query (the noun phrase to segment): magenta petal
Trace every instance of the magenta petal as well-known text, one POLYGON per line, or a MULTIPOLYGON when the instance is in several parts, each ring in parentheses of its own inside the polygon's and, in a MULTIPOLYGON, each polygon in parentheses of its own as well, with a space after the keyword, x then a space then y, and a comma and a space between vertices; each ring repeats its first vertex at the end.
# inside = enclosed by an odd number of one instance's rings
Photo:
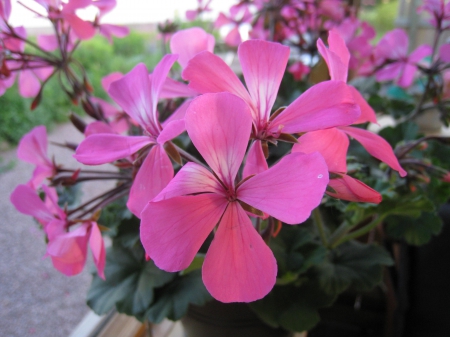
POLYGON ((239 79, 227 64, 219 57, 209 52, 204 51, 198 54, 193 58, 189 62, 182 74, 183 79, 189 81, 189 87, 200 93, 209 93, 230 92, 244 99, 248 104, 252 105, 252 101, 246 89, 239 79))
POLYGON ((239 26, 235 26, 226 36, 224 40, 226 44, 230 46, 235 47, 239 46, 241 44, 242 40, 239 30, 239 26))
POLYGON ((32 188, 26 185, 18 185, 12 193, 10 197, 11 202, 19 212, 28 215, 32 216, 36 218, 45 224, 53 220, 54 220, 54 216, 32 188))
POLYGON ((70 13, 65 13, 64 18, 69 24, 78 38, 85 40, 92 38, 95 34, 95 29, 92 23, 88 21, 84 21, 74 14, 70 13))
POLYGON ((269 293, 275 284, 277 272, 277 264, 272 252, 254 228, 248 216, 238 203, 232 202, 228 206, 221 220, 213 241, 206 255, 202 270, 202 278, 207 289, 214 298, 222 302, 251 302, 262 298, 269 293))
POLYGON ((47 135, 45 126, 41 125, 34 128, 29 132, 23 136, 19 143, 17 151, 17 155, 19 159, 36 165, 51 166, 51 162, 47 157, 47 135))
POLYGON ((50 241, 47 247, 47 254, 51 256, 54 267, 62 273, 68 276, 72 276, 80 273, 83 269, 86 261, 88 237, 87 233, 89 224, 85 223, 73 231, 56 236, 54 239, 50 241))
POLYGON ((414 65, 406 63, 404 66, 403 71, 397 82, 398 85, 404 88, 406 88, 410 86, 413 82, 415 73, 416 73, 417 69, 418 68, 414 65))
POLYGON ((39 92, 41 85, 40 81, 39 80, 32 70, 24 70, 19 73, 19 78, 18 82, 19 88, 19 92, 21 96, 26 98, 35 97, 39 92))
POLYGON ((140 218, 140 214, 149 201, 150 201, 164 189, 173 177, 174 173, 172 164, 167 154, 162 146, 156 145, 150 151, 139 170, 132 185, 127 206, 133 214, 140 218))
POLYGON ((215 41, 214 37, 210 34, 206 33, 202 28, 197 27, 194 27, 182 30, 175 33, 172 37, 170 43, 170 48, 172 53, 180 55, 178 61, 182 68, 186 68, 189 61, 191 59, 200 52, 205 51, 213 52, 215 41))
POLYGON ((164 144, 165 142, 170 140, 176 137, 185 131, 185 121, 184 119, 180 119, 178 120, 174 120, 168 123, 161 132, 156 141, 160 144, 164 144))
POLYGON ((93 134, 88 137, 78 145, 74 158, 81 163, 88 165, 96 165, 113 162, 113 161, 127 157, 136 152, 145 146, 154 142, 148 136, 125 136, 114 134, 93 134))
POLYGON ((211 172, 202 166, 195 163, 188 163, 182 167, 176 175, 164 189, 152 200, 158 201, 172 198, 178 196, 183 196, 191 194, 210 192, 226 196, 223 188, 211 172))
POLYGON ((108 92, 110 84, 115 81, 119 80, 120 79, 124 76, 122 73, 118 72, 114 72, 106 76, 101 79, 101 84, 104 91, 108 92))
POLYGON ((249 40, 242 43, 238 49, 238 53, 240 62, 249 93, 256 105, 258 113, 256 117, 256 121, 267 121, 276 98, 279 87, 286 68, 290 50, 289 47, 276 43, 259 40, 249 40))
POLYGON ((377 81, 383 81, 392 80, 398 77, 402 71, 404 64, 403 62, 394 62, 390 64, 389 64, 378 70, 377 71, 375 75, 377 81))
POLYGON ((93 258, 95 264, 97 268, 98 275, 103 279, 105 279, 104 270, 105 265, 106 261, 106 254, 105 250, 104 243, 100 230, 96 222, 91 222, 91 231, 89 239, 89 243, 93 258))
POLYGON ((330 179, 329 186, 337 192, 335 193, 328 191, 325 193, 336 198, 349 201, 360 202, 380 203, 382 201, 382 197, 380 193, 368 186, 362 182, 347 175, 343 175, 342 178, 330 179))
POLYGON ((348 88, 352 91, 353 99, 354 99, 356 104, 360 107, 361 113, 360 117, 353 123, 355 124, 365 123, 368 122, 377 123, 377 119, 375 113, 375 112, 358 90, 352 86, 348 86, 348 88))
POLYGON ((400 176, 403 177, 407 175, 407 173, 400 165, 397 158, 394 153, 392 148, 388 142, 380 136, 366 130, 352 127, 345 127, 340 128, 350 136, 358 141, 371 155, 380 160, 388 165, 393 169, 399 172, 400 176))
POLYGON ((268 169, 268 165, 262 149, 261 140, 255 140, 251 145, 248 151, 245 164, 243 171, 243 178, 263 172, 268 169))
POLYGON ((442 45, 439 50, 439 56, 442 61, 446 62, 450 62, 450 43, 449 43, 442 45))
POLYGON ((29 183, 32 188, 37 189, 41 186, 45 179, 49 177, 52 177, 54 173, 54 168, 51 166, 37 166, 33 172, 32 178, 30 179, 29 183))
POLYGON ((141 240, 146 252, 159 268, 164 270, 173 272, 182 270, 188 267, 197 253, 201 246, 220 219, 228 203, 225 197, 210 193, 192 196, 177 197, 157 202, 150 202, 143 211, 140 229, 140 234, 141 240))
POLYGON ((298 139, 299 143, 294 145, 291 152, 299 152, 309 154, 317 151, 323 156, 328 167, 328 171, 335 172, 339 172, 343 173, 347 172, 346 160, 349 141, 346 134, 336 128, 332 128, 328 129, 311 132, 305 134, 298 139))
POLYGON ((181 104, 162 124, 162 125, 165 129, 165 126, 173 121, 182 120, 184 120, 187 109, 189 106, 191 102, 190 98, 181 104))
MULTIPOLYGON (((408 57, 408 62, 411 63, 416 63, 420 61, 424 58, 431 55, 432 54, 432 50, 431 46, 427 45, 419 45, 408 57)), ((442 46, 441 49, 442 51, 442 46)))
POLYGON ((160 98, 170 98, 191 97, 196 96, 199 94, 197 92, 188 87, 188 85, 174 80, 168 77, 167 77, 164 83, 160 93, 160 98))
POLYGON ((275 165, 268 170, 257 175, 244 182, 238 189, 237 194, 237 198, 254 207, 280 220, 289 224, 297 224, 306 220, 309 216, 312 210, 320 204, 329 179, 328 176, 328 169, 324 159, 318 152, 310 154, 294 153, 286 156, 275 165))
POLYGON ((271 122, 269 129, 272 133, 276 134, 282 126, 282 133, 295 133, 311 131, 352 124, 360 115, 360 110, 354 101, 352 91, 348 88, 347 84, 341 81, 326 81, 315 85, 302 94, 271 122))
POLYGON ((100 121, 95 121, 89 124, 88 124, 85 130, 84 135, 87 137, 94 134, 102 134, 106 133, 111 134, 116 134, 110 125, 109 125, 104 122, 100 121))
POLYGON ((347 82, 348 70, 348 62, 346 66, 340 57, 327 48, 320 38, 317 42, 317 46, 319 51, 326 63, 328 68, 331 80, 337 80, 347 82))
POLYGON ((205 94, 193 100, 189 107, 185 117, 187 131, 193 143, 197 149, 211 168, 228 187, 233 186, 236 175, 244 157, 251 130, 251 119, 248 105, 241 98, 229 93, 219 93, 215 94, 205 94))
POLYGON ((37 40, 38 44, 43 50, 48 51, 53 51, 57 49, 58 47, 58 41, 56 35, 38 35, 37 40))

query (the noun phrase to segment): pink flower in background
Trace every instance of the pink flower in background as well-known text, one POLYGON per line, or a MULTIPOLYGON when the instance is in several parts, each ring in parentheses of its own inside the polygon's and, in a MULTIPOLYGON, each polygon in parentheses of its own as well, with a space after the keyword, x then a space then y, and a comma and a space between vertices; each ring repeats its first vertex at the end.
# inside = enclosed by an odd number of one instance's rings
POLYGON ((186 13, 186 19, 189 21, 193 21, 198 17, 204 12, 208 12, 212 10, 211 9, 209 6, 212 0, 207 0, 204 5, 204 0, 197 0, 198 4, 198 8, 195 10, 187 10, 186 13))
POLYGON ((104 244, 97 224, 92 221, 88 221, 84 222, 78 227, 72 231, 68 231, 69 222, 64 211, 57 205, 57 195, 55 190, 43 185, 42 187, 46 196, 45 202, 40 199, 35 190, 26 185, 18 185, 9 198, 16 209, 21 213, 35 217, 42 224, 49 241, 46 255, 51 257, 55 269, 68 276, 72 276, 80 273, 83 269, 86 261, 87 249, 87 243, 89 242, 99 276, 104 279, 105 253, 104 244))
MULTIPOLYGON (((364 129, 353 127, 343 126, 336 129, 329 129, 322 132, 309 133, 303 140, 315 144, 309 151, 317 150, 322 153, 325 158, 331 156, 341 163, 339 166, 340 171, 331 171, 334 172, 345 173, 347 168, 342 164, 345 163, 348 147, 348 142, 343 142, 345 135, 349 136, 357 140, 374 157, 384 162, 399 173, 402 177, 406 175, 406 171, 401 167, 389 143, 381 137, 371 132, 364 129), (327 156, 323 153, 323 149, 336 142, 336 139, 340 139, 341 146, 327 156), (342 136, 337 134, 342 132, 342 136)), ((336 30, 330 30, 328 40, 329 48, 326 48, 322 40, 319 39, 317 43, 318 49, 328 66, 331 79, 341 81, 347 83, 348 65, 350 55, 343 39, 336 30)), ((371 122, 376 123, 376 117, 373 110, 358 91, 353 86, 348 86, 352 93, 354 99, 361 109, 361 116, 353 123, 356 124, 371 122)), ((302 151, 303 145, 296 146, 298 151, 302 151)))
POLYGON ((226 26, 230 29, 224 39, 225 43, 230 46, 236 47, 242 42, 242 38, 238 28, 245 23, 250 23, 252 20, 252 15, 247 6, 237 7, 233 6, 230 10, 229 16, 225 15, 224 13, 220 13, 214 24, 214 28, 220 28, 226 26))
POLYGON ((401 29, 395 29, 389 32, 380 40, 375 49, 374 52, 375 61, 377 65, 382 65, 385 61, 389 62, 375 73, 377 81, 395 80, 398 85, 405 88, 410 86, 413 82, 415 74, 417 70, 417 63, 427 56, 431 55, 432 51, 430 45, 422 45, 416 48, 412 53, 408 55, 408 37, 405 31, 401 29))
POLYGON ((161 125, 158 120, 157 104, 164 83, 171 67, 178 57, 170 54, 164 57, 155 68, 150 78, 145 64, 139 64, 130 72, 119 80, 112 82, 109 87, 109 94, 124 111, 144 129, 144 136, 124 136, 110 133, 90 135, 79 145, 74 156, 79 162, 89 165, 97 165, 111 162, 134 154, 145 147, 151 147, 140 168, 134 180, 127 205, 134 214, 139 217, 144 206, 164 188, 172 178, 174 173, 172 164, 164 149, 164 144, 184 131, 185 128, 183 114, 174 114, 161 125))
POLYGON ((116 5, 116 0, 93 0, 91 4, 99 9, 99 14, 96 16, 94 24, 99 30, 100 34, 106 37, 111 44, 112 42, 112 35, 119 38, 123 38, 129 34, 129 28, 124 26, 115 25, 109 24, 100 24, 100 21, 104 15, 110 12, 116 5))
POLYGON ((46 129, 45 126, 37 126, 28 133, 23 136, 19 143, 17 151, 17 155, 20 160, 36 165, 32 178, 28 183, 29 186, 36 190, 42 185, 45 179, 51 177, 55 174, 56 170, 55 164, 48 158, 47 149, 48 145, 46 129))
POLYGON ((428 12, 432 16, 430 22, 435 28, 444 29, 450 29, 450 2, 443 0, 424 0, 423 5, 419 6, 417 10, 419 12, 424 11, 428 12))
POLYGON ((196 55, 188 64, 182 74, 183 78, 189 81, 189 86, 200 93, 217 92, 230 92, 240 97, 249 105, 254 127, 252 135, 255 141, 250 148, 246 166, 244 170, 244 176, 258 173, 267 169, 267 164, 264 159, 261 141, 278 139, 281 133, 289 134, 312 131, 342 125, 347 125, 355 121, 360 114, 359 110, 355 105, 350 91, 345 84, 340 81, 329 81, 320 83, 310 88, 300 96, 283 111, 274 117, 270 116, 287 63, 289 55, 289 47, 276 43, 258 40, 250 40, 242 43, 238 49, 238 54, 247 87, 247 90, 230 67, 219 57, 209 52, 202 52, 196 55), (322 99, 326 96, 327 100, 322 99))
MULTIPOLYGON (((0 17, 6 21, 8 21, 11 11, 11 1, 9 0, 0 0, 0 17)), ((0 26, 1 28, 1 24, 0 22, 0 26)))
POLYGON ((251 302, 263 297, 274 287, 277 270, 276 261, 271 251, 254 227, 246 212, 250 206, 289 224, 295 224, 305 221, 313 208, 317 207, 321 200, 328 180, 326 164, 319 154, 290 154, 268 170, 235 184, 235 179, 244 157, 252 126, 252 121, 249 106, 237 96, 226 93, 206 94, 193 100, 186 114, 186 128, 193 143, 214 173, 196 163, 189 163, 182 167, 175 177, 157 197, 149 203, 142 213, 141 228, 141 240, 147 253, 159 268, 169 271, 179 271, 188 267, 204 241, 214 228, 218 224, 214 239, 206 255, 202 270, 204 284, 213 297, 223 302, 251 302))
POLYGON ((303 77, 304 77, 309 74, 310 70, 310 68, 300 61, 296 61, 298 62, 295 62, 287 69, 289 73, 291 73, 296 81, 299 81, 303 79, 303 77))

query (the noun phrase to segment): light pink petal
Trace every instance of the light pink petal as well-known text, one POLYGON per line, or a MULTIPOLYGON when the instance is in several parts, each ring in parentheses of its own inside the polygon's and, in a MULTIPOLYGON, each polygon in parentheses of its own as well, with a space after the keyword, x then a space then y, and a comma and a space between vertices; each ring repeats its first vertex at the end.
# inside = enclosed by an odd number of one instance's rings
POLYGON ((431 46, 427 45, 419 45, 408 57, 408 62, 411 63, 416 63, 420 61, 424 58, 431 55, 432 54, 432 50, 431 46))
POLYGON ((380 203, 382 200, 382 196, 375 190, 371 188, 362 182, 347 175, 343 175, 342 178, 330 179, 329 184, 327 184, 337 192, 335 193, 328 191, 325 193, 336 198, 349 201, 360 202, 380 203))
POLYGON ((340 172, 342 173, 347 172, 346 160, 349 143, 349 139, 345 133, 336 128, 325 129, 306 133, 298 139, 299 143, 294 145, 291 152, 299 152, 309 154, 317 151, 323 156, 330 172, 340 172))
POLYGON ((160 93, 160 98, 172 98, 191 97, 196 96, 199 94, 197 92, 188 87, 188 85, 174 80, 168 77, 167 77, 164 83, 160 93))
POLYGON ((197 15, 198 14, 196 10, 187 10, 186 13, 186 19, 189 21, 194 21, 196 19, 197 15))
POLYGON ((54 174, 54 170, 53 166, 37 166, 33 172, 32 178, 30 179, 29 183, 32 188, 37 189, 41 186, 45 179, 53 176, 54 174))
POLYGON ((91 38, 95 35, 95 29, 92 23, 88 21, 84 21, 74 14, 70 13, 63 14, 65 19, 73 30, 77 37, 83 40, 87 40, 91 38))
POLYGON ((99 28, 100 33, 106 37, 111 44, 112 42, 112 36, 119 37, 117 38, 122 38, 128 35, 129 33, 129 28, 127 27, 117 25, 107 24, 101 24, 99 28))
POLYGON ((406 57, 408 52, 408 36, 404 30, 400 29, 394 29, 386 34, 378 43, 375 50, 375 54, 377 58, 396 60, 406 57))
POLYGON ((51 163, 47 156, 47 135, 45 126, 41 125, 34 128, 29 132, 23 136, 19 143, 17 151, 17 155, 19 159, 36 165, 47 166, 51 166, 51 163))
POLYGON ((371 155, 390 166, 393 169, 399 172, 400 176, 402 177, 406 176, 407 173, 400 165, 397 158, 388 142, 381 137, 369 131, 357 128, 351 127, 342 127, 341 129, 345 132, 350 136, 358 141, 371 155))
MULTIPOLYGON (((63 12, 73 12, 77 10, 78 9, 84 8, 92 4, 93 1, 91 0, 70 0, 70 2, 64 3, 61 2, 63 1, 58 0, 57 3, 62 3, 63 5, 63 12)), ((50 1, 54 3, 54 1, 50 0, 50 1)))
POLYGON ((415 72, 416 74, 417 68, 415 65, 407 64, 405 64, 403 70, 403 71, 397 82, 398 85, 404 88, 406 88, 410 86, 413 83, 415 72))
POLYGON ((164 129, 168 123, 179 120, 184 120, 187 109, 189 106, 191 102, 190 98, 181 104, 162 124, 162 125, 164 129))
POLYGON ((53 240, 50 240, 47 249, 47 254, 52 257, 52 262, 55 268, 62 273, 68 276, 72 276, 80 273, 83 269, 86 261, 88 237, 88 224, 86 222, 73 231, 56 236, 53 240))
POLYGON ((326 47, 320 38, 317 42, 317 46, 320 53, 327 64, 331 80, 337 80, 345 82, 347 81, 348 69, 348 65, 349 64, 345 65, 340 57, 327 48, 326 47))
POLYGON ((268 170, 257 175, 244 182, 238 189, 237 194, 238 199, 280 220, 289 224, 297 224, 306 220, 309 216, 312 210, 320 204, 328 181, 328 169, 324 159, 318 152, 310 154, 294 153, 286 156, 275 165, 268 170))
POLYGON ((54 219, 53 214, 49 210, 44 203, 39 197, 36 192, 30 187, 26 185, 18 185, 12 193, 10 197, 11 202, 19 212, 28 215, 32 216, 36 218, 44 223, 48 223, 54 219))
POLYGON ((42 185, 42 190, 44 191, 45 195, 45 201, 44 201, 47 207, 52 213, 57 215, 60 219, 66 219, 66 215, 65 211, 60 208, 58 202, 58 195, 56 189, 48 186, 46 185, 42 185))
POLYGON ((116 133, 111 127, 111 126, 101 121, 95 121, 89 124, 88 124, 83 134, 87 137, 94 134, 104 134, 102 133, 116 134, 116 133))
POLYGON ((402 71, 403 68, 405 64, 404 62, 394 62, 390 64, 389 64, 378 70, 377 71, 375 75, 377 81, 383 81, 392 80, 398 77, 402 71))
POLYGON ((166 187, 152 201, 158 201, 175 197, 208 192, 226 196, 224 189, 210 171, 203 167, 195 163, 186 163, 179 171, 166 187))
POLYGON ((273 134, 278 134, 280 127, 283 133, 295 133, 313 131, 338 126, 352 124, 360 115, 360 110, 354 101, 352 92, 344 82, 340 81, 326 81, 315 85, 302 94, 271 122, 269 129, 273 134))
POLYGON ((235 47, 239 46, 241 44, 242 40, 239 30, 239 28, 240 27, 236 26, 234 28, 230 30, 230 31, 226 36, 224 40, 226 44, 230 46, 235 47))
POLYGON ((174 176, 174 172, 172 164, 168 156, 162 146, 157 145, 152 147, 149 153, 145 159, 136 176, 131 188, 127 206, 133 214, 140 218, 140 214, 149 201, 150 201, 163 190, 174 176))
POLYGON ((156 111, 153 111, 154 105, 152 100, 151 89, 152 85, 150 82, 147 69, 145 65, 141 63, 136 66, 127 74, 120 79, 115 81, 110 84, 108 92, 114 100, 130 117, 136 121, 153 136, 156 137, 159 133, 160 129, 157 120, 155 120, 155 115, 156 111))
POLYGON ((368 122, 377 123, 377 119, 375 113, 375 112, 358 90, 352 86, 348 86, 348 87, 351 91, 355 102, 359 107, 361 111, 361 115, 360 116, 353 124, 357 124, 364 123, 368 122))
POLYGON ((262 298, 269 293, 275 284, 277 272, 277 264, 272 252, 254 228, 248 216, 238 203, 232 202, 228 206, 221 220, 213 241, 206 255, 202 270, 202 278, 207 289, 214 298, 222 302, 251 302, 262 298))
POLYGON ((91 231, 89 239, 89 243, 93 258, 95 264, 97 268, 98 275, 103 279, 105 279, 104 270, 105 265, 106 261, 106 254, 105 250, 104 243, 100 230, 98 226, 95 222, 91 222, 91 231))
POLYGON ((119 80, 120 79, 124 76, 122 73, 118 72, 114 72, 102 78, 101 81, 102 88, 103 88, 105 92, 108 92, 110 84, 115 81, 119 80))
POLYGON ((176 137, 186 130, 185 129, 185 123, 184 119, 180 119, 178 120, 174 120, 166 124, 164 128, 161 132, 156 141, 160 144, 164 144, 165 142, 170 140, 176 137))
POLYGON ((154 142, 148 136, 125 136, 114 134, 93 134, 88 137, 78 145, 74 158, 81 163, 88 165, 96 165, 110 163, 116 160, 124 158, 136 152, 145 146, 154 142))
POLYGON ((200 93, 207 93, 230 92, 242 98, 251 106, 253 103, 247 91, 239 79, 227 64, 219 57, 209 52, 201 52, 191 59, 188 65, 184 70, 182 74, 183 79, 189 81, 189 87, 200 93))
POLYGON ((261 140, 255 140, 251 145, 248 151, 245 164, 243 171, 243 178, 266 171, 268 169, 268 165, 262 149, 261 140))
POLYGON ((341 59, 343 64, 348 67, 348 63, 350 59, 350 54, 348 49, 344 40, 340 34, 337 29, 333 28, 333 29, 329 31, 328 42, 330 50, 334 53, 341 59))
POLYGON ((217 28, 219 28, 227 24, 233 23, 233 20, 232 20, 225 15, 225 14, 221 12, 217 18, 214 23, 214 27, 217 28))
POLYGON ((191 59, 200 52, 205 51, 213 52, 215 41, 214 37, 210 34, 206 33, 202 28, 197 27, 194 27, 182 30, 175 33, 172 37, 170 43, 170 49, 173 54, 178 54, 179 56, 178 62, 184 70, 187 65, 190 59, 191 59))
POLYGON ((52 51, 56 50, 58 47, 58 41, 56 35, 38 35, 37 40, 38 44, 43 50, 51 52, 52 51))
POLYGON ((44 225, 44 229, 46 234, 49 241, 53 241, 58 236, 66 234, 66 228, 67 224, 65 220, 62 220, 55 218, 53 220, 45 224, 44 225))
POLYGON ((19 94, 23 97, 27 98, 34 97, 38 94, 41 86, 41 84, 39 80, 32 70, 24 70, 19 73, 19 78, 18 82, 19 88, 19 94))
POLYGON ((234 180, 244 157, 251 130, 251 119, 248 105, 238 97, 229 93, 219 93, 215 94, 205 94, 197 98, 192 101, 185 116, 186 124, 186 128, 193 143, 208 164, 221 180, 225 184, 229 187, 234 186, 234 180))
POLYGON ((442 61, 446 62, 450 62, 450 43, 449 43, 441 46, 439 50, 439 56, 442 61))
POLYGON ((141 240, 146 252, 159 268, 167 271, 174 272, 182 270, 188 267, 197 253, 201 246, 220 219, 228 203, 225 197, 210 193, 193 196, 176 197, 171 199, 155 202, 150 202, 143 211, 140 229, 140 234, 141 240))
POLYGON ((11 11, 11 1, 9 0, 3 0, 1 1, 0 2, 0 17, 2 17, 6 22, 9 18, 11 11))
POLYGON ((242 69, 249 93, 253 101, 256 105, 257 113, 256 117, 257 126, 259 121, 267 121, 276 98, 279 87, 286 68, 290 50, 289 47, 276 43, 259 40, 249 40, 242 43, 238 49, 238 54, 242 69))
POLYGON ((96 104, 102 109, 104 116, 109 117, 116 116, 119 112, 119 111, 118 107, 107 102, 99 98, 95 97, 91 97, 91 101, 96 104))

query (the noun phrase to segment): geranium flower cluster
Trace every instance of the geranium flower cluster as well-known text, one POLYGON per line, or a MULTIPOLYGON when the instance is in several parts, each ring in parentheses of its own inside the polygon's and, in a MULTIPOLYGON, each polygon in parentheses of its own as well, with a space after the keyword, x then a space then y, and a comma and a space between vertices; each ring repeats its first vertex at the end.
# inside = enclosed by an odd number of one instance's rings
MULTIPOLYGON (((29 43, 21 29, 9 26, 10 4, 8 0, 0 0, 2 48, 1 82, 4 89, 11 85, 16 72, 20 72, 19 83, 27 83, 20 90, 25 97, 36 97, 33 104, 38 104, 42 85, 57 72, 64 73, 71 86, 64 89, 71 99, 82 103, 84 110, 96 120, 88 125, 74 116, 72 120, 86 137, 79 145, 66 146, 75 150, 74 158, 84 165, 113 164, 114 170, 67 169, 48 158, 45 129, 37 126, 21 140, 18 157, 37 166, 27 185, 19 185, 10 198, 19 212, 32 216, 40 223, 48 239, 47 253, 56 269, 67 275, 78 274, 84 267, 89 243, 99 275, 104 277, 105 250, 97 213, 107 204, 127 195, 127 208, 140 220, 140 239, 148 257, 163 271, 178 272, 188 268, 204 243, 212 237, 202 268, 203 282, 213 297, 223 302, 251 302, 263 298, 276 285, 277 263, 267 242, 277 223, 297 225, 307 220, 313 210, 321 204, 325 194, 332 198, 356 202, 381 203, 380 193, 350 174, 346 163, 350 137, 360 143, 367 152, 404 178, 407 174, 392 148, 382 137, 363 128, 367 123, 377 123, 376 115, 361 93, 347 81, 350 70, 374 74, 379 81, 394 80, 403 88, 411 85, 423 59, 432 54, 432 47, 421 46, 408 56, 406 34, 400 30, 389 32, 375 48, 369 44, 375 33, 368 25, 358 21, 342 1, 290 1, 273 3, 269 1, 242 1, 231 9, 229 17, 222 13, 215 25, 236 24, 224 41, 236 48, 240 69, 237 73, 214 50, 215 38, 199 27, 182 30, 170 37, 170 54, 165 55, 150 73, 145 64, 139 64, 126 74, 114 73, 105 78, 102 85, 116 105, 92 97, 86 75, 76 76, 72 70, 72 52, 81 40, 91 38, 96 31, 108 37, 127 33, 122 28, 99 24, 101 17, 115 6, 115 0, 57 1, 36 0, 45 10, 44 16, 54 24, 56 36, 37 37, 43 55, 24 53, 24 43, 29 43), (308 72, 290 52, 296 48, 319 54, 327 64, 330 79, 311 86, 286 106, 279 106, 276 99, 289 62, 298 79, 308 72), (59 204, 53 185, 69 185, 92 179, 111 179, 118 182, 114 188, 72 209, 59 204), (85 21, 76 16, 76 9, 96 6, 100 12, 93 22, 85 21), (238 27, 253 15, 251 40, 242 42, 238 27), (270 153, 280 141, 293 145, 273 163, 270 153), (326 43, 318 35, 304 36, 324 28, 329 31, 326 43), (176 61, 181 68, 181 79, 169 77, 176 61), (177 104, 166 110, 160 102, 175 99, 177 104), (59 48, 61 60, 49 52, 59 48), (44 201, 39 196, 40 190, 44 193, 44 201), (293 48, 281 43, 288 41, 293 48)), ((438 68, 447 62, 444 45, 442 55, 430 61, 438 68)), ((209 9, 209 2, 200 2, 198 10, 187 14, 189 18, 209 9)))

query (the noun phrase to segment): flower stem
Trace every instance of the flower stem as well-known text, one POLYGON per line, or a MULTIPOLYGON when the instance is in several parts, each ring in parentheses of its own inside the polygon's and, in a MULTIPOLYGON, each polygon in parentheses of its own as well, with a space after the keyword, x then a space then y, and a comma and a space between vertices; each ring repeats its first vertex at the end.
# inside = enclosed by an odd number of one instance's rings
POLYGON ((314 222, 316 225, 317 226, 322 244, 326 247, 328 247, 328 240, 325 232, 325 228, 321 214, 319 209, 317 206, 312 212, 314 222))

